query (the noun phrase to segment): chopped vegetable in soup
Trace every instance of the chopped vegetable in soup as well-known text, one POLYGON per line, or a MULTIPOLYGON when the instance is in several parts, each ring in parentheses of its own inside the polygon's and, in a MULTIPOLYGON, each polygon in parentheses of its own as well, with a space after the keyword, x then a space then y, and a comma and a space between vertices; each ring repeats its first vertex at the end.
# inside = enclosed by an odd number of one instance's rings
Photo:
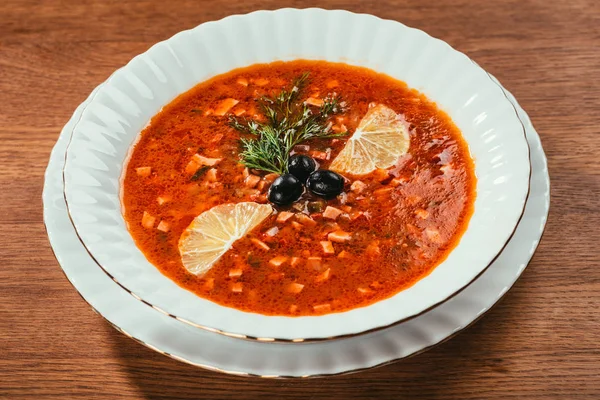
POLYGON ((216 303, 246 311, 272 315, 320 315, 369 305, 404 290, 431 272, 458 243, 472 213, 475 194, 474 168, 467 146, 455 124, 427 98, 399 81, 367 69, 329 62, 302 60, 255 65, 214 77, 176 98, 153 118, 135 146, 126 167, 122 189, 125 220, 137 245, 159 270, 182 287, 216 303))

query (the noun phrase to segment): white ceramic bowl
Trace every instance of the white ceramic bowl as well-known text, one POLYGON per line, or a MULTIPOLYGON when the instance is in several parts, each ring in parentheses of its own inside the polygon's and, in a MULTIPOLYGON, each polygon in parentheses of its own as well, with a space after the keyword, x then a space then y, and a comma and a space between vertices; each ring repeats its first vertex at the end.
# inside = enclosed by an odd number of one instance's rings
POLYGON ((514 231, 523 211, 529 188, 529 151, 522 126, 513 107, 501 90, 479 66, 444 42, 394 21, 340 11, 282 9, 229 17, 182 32, 152 47, 115 73, 92 99, 75 128, 67 153, 64 177, 68 209, 78 234, 91 255, 113 279, 137 298, 165 313, 196 326, 241 337, 289 340, 321 339, 355 334, 389 325, 413 317, 453 296, 479 275, 501 251, 514 231), (176 96, 211 77, 238 67, 278 60, 291 60, 300 58, 339 61, 367 67, 394 77, 421 91, 448 113, 461 130, 473 156, 478 180, 475 209, 467 230, 454 250, 430 275, 395 296, 366 307, 317 317, 272 317, 230 309, 201 298, 181 288, 158 271, 134 244, 123 219, 119 197, 121 173, 130 147, 149 120, 176 96))

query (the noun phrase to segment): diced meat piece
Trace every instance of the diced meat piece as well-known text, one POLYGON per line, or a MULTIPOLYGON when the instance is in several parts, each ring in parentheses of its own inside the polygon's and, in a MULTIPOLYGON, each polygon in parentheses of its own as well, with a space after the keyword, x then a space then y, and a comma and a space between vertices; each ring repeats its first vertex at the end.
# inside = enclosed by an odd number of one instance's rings
POLYGON ((329 80, 326 85, 327 87, 327 88, 331 89, 337 87, 339 84, 340 83, 336 80, 329 80))
POLYGON ((422 219, 427 219, 429 215, 429 213, 427 210, 418 208, 415 212, 416 216, 422 219))
POLYGON ((317 98, 313 97, 310 97, 305 100, 305 104, 311 105, 313 106, 320 107, 324 104, 324 100, 322 99, 317 98))
POLYGON ((211 168, 206 172, 205 176, 208 182, 215 182, 218 180, 217 177, 217 169, 215 168, 211 168))
POLYGON ((346 242, 350 240, 351 240, 352 234, 341 230, 337 230, 328 234, 328 240, 333 242, 342 243, 346 242))
POLYGON ((359 287, 358 289, 357 287, 358 292, 360 292, 362 294, 371 294, 373 291, 371 289, 359 287))
POLYGON ((292 257, 290 263, 291 266, 294 267, 298 266, 300 264, 301 260, 301 258, 297 257, 292 257))
POLYGON ((382 187, 384 188, 380 188, 373 191, 373 193, 375 196, 379 196, 387 194, 393 191, 395 189, 392 187, 382 187))
POLYGON ((231 285, 231 291, 235 293, 242 293, 243 291, 243 286, 242 282, 236 282, 231 285))
POLYGON ((331 129, 336 133, 340 133, 347 132, 348 129, 347 128, 345 124, 336 124, 331 127, 331 129))
POLYGON ((145 211, 144 210, 141 223, 143 227, 149 229, 153 228, 156 218, 145 211))
POLYGON ((352 257, 351 256, 350 253, 344 250, 340 252, 337 257, 340 258, 344 259, 348 259, 352 257))
POLYGON ((316 282, 322 282, 328 279, 330 275, 330 268, 327 268, 327 269, 317 276, 315 279, 316 282))
POLYGON ((161 220, 158 225, 157 228, 157 230, 164 232, 168 232, 170 228, 170 224, 167 222, 163 220, 161 220))
POLYGON ((187 174, 191 175, 195 174, 197 170, 202 166, 196 162, 196 161, 192 159, 186 166, 185 171, 187 174))
POLYGON ((243 274, 243 270, 241 268, 237 268, 235 269, 231 269, 229 272, 229 277, 231 278, 235 278, 239 277, 243 274))
POLYGON ((244 179, 247 178, 250 174, 249 169, 246 167, 245 167, 242 172, 242 175, 244 179))
POLYGON ((233 110, 233 114, 236 116, 240 116, 244 114, 247 111, 243 108, 235 108, 237 109, 233 110))
POLYGON ((316 312, 327 312, 331 311, 331 306, 328 302, 327 304, 322 304, 313 306, 313 310, 316 312))
POLYGON ((294 146, 293 150, 296 152, 305 153, 309 151, 311 146, 303 144, 302 145, 298 145, 294 146))
POLYGON ((395 178, 390 181, 389 186, 396 187, 406 182, 407 180, 404 178, 395 178))
POLYGON ((258 86, 264 86, 268 84, 269 82, 269 80, 265 78, 255 78, 257 79, 252 79, 252 83, 258 86))
POLYGON ((214 278, 208 278, 204 284, 204 289, 208 290, 212 290, 214 287, 214 278))
POLYGON ((274 267, 279 267, 285 263, 289 259, 287 258, 289 257, 280 255, 273 258, 269 261, 269 264, 274 267))
POLYGON ((295 221, 292 221, 291 223, 295 230, 301 231, 305 229, 303 225, 295 221))
POLYGON ((239 103, 239 100, 237 100, 232 98, 228 98, 221 101, 221 102, 215 109, 214 115, 222 116, 224 115, 232 108, 239 103))
POLYGON ((317 225, 317 222, 315 221, 310 217, 304 214, 295 214, 296 216, 296 218, 302 225, 310 227, 317 225))
POLYGON ((222 161, 222 158, 211 158, 205 157, 199 154, 195 154, 192 158, 192 160, 198 164, 200 166, 213 166, 217 164, 222 161))
POLYGON ((321 265, 322 258, 320 257, 308 257, 307 259, 306 266, 309 268, 316 269, 316 270, 320 269, 322 264, 321 265))
POLYGON ((142 177, 146 177, 150 175, 151 173, 151 167, 140 167, 136 168, 136 174, 142 177))
POLYGON ((265 181, 270 182, 268 183, 273 183, 273 182, 279 175, 275 173, 272 173, 268 174, 263 177, 265 181))
POLYGON ((329 154, 326 152, 314 150, 309 152, 310 156, 316 159, 321 160, 328 160, 329 158, 329 154))
POLYGON ((279 213, 276 220, 279 223, 283 223, 287 221, 289 219, 294 216, 294 213, 289 212, 285 211, 283 211, 279 213))
POLYGON ((248 80, 245 78, 241 77, 237 79, 237 83, 243 86, 248 86, 248 80))
POLYGON ((350 220, 353 221, 354 221, 361 217, 361 216, 366 215, 361 211, 355 211, 351 213, 350 214, 350 220))
POLYGON ((167 195, 162 195, 164 196, 159 196, 157 199, 157 201, 159 205, 163 205, 165 203, 170 201, 171 199, 171 197, 167 195))
POLYGON ((262 250, 268 251, 270 248, 267 244, 260 240, 255 238, 252 238, 251 241, 257 247, 262 250))
POLYGON ((336 220, 343 211, 337 208, 328 205, 323 213, 323 217, 329 219, 336 220))
POLYGON ((376 179, 380 181, 384 181, 389 178, 389 175, 387 170, 381 168, 377 168, 373 173, 376 179))
POLYGON ((380 249, 379 246, 379 242, 375 240, 369 244, 365 250, 365 254, 369 255, 370 256, 377 256, 381 255, 380 249))
POLYGON ((294 305, 290 305, 289 310, 290 313, 295 313, 297 310, 297 305, 293 304, 294 305))
POLYGON ((359 180, 355 180, 351 185, 350 188, 353 192, 358 193, 362 193, 367 186, 366 184, 359 180))
POLYGON ((304 285, 297 283, 291 283, 286 287, 286 291, 290 293, 297 294, 301 292, 303 290, 304 286, 304 285))
POLYGON ((259 176, 254 175, 250 174, 244 181, 245 186, 251 188, 257 187, 256 186, 261 179, 259 176))
POLYGON ((262 192, 265 188, 267 186, 267 182, 264 180, 260 180, 260 181, 256 187, 257 189, 258 190, 262 192))
POLYGON ((329 241, 320 241, 320 243, 323 249, 324 254, 327 255, 331 255, 335 254, 335 250, 332 243, 329 241))

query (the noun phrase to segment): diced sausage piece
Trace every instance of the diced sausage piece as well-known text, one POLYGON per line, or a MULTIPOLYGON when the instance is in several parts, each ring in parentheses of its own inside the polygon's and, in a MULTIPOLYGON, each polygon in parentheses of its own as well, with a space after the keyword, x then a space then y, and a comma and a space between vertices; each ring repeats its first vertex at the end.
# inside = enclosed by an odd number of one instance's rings
POLYGON ((310 217, 304 214, 296 214, 296 218, 302 225, 310 227, 317 225, 317 222, 315 221, 310 217))
POLYGON ((170 228, 170 224, 167 222, 163 220, 161 220, 158 225, 157 228, 157 230, 164 232, 168 232, 170 228))
POLYGON ((222 161, 222 158, 211 158, 205 157, 199 154, 195 154, 192 158, 192 160, 198 164, 200 166, 213 166, 217 164, 221 161, 222 161))
POLYGON ((157 199, 157 201, 159 205, 163 205, 165 203, 170 201, 171 199, 171 197, 167 195, 162 195, 164 196, 159 196, 157 199))
POLYGON ((206 173, 206 175, 205 175, 208 182, 215 182, 218 180, 217 177, 217 169, 215 168, 210 168, 206 173))
POLYGON ((395 189, 392 187, 383 187, 385 188, 381 188, 374 191, 373 194, 376 196, 382 196, 388 194, 395 189))
POLYGON ((273 183, 273 182, 279 175, 275 173, 271 173, 264 176, 265 181, 270 182, 268 183, 273 183))
POLYGON ((250 188, 254 188, 258 184, 261 179, 259 176, 254 175, 250 174, 244 181, 245 186, 250 188))
POLYGON ((245 78, 241 77, 237 79, 237 83, 243 86, 248 86, 248 80, 245 78))
POLYGON ((313 310, 316 312, 327 312, 331 311, 331 307, 329 303, 325 304, 317 305, 313 306, 313 310))
POLYGON ((350 253, 344 250, 340 252, 337 257, 340 258, 344 259, 348 259, 352 257, 351 256, 350 253))
POLYGON ((290 263, 291 266, 294 267, 298 266, 300 264, 301 260, 301 258, 297 257, 292 257, 290 263))
POLYGON ((330 268, 327 269, 315 278, 315 281, 318 282, 322 282, 328 279, 330 275, 330 268))
POLYGON ((302 231, 304 228, 305 227, 301 224, 295 221, 292 221, 291 223, 295 230, 302 231))
POLYGON ((153 228, 156 218, 145 211, 144 210, 141 223, 143 227, 149 229, 153 228))
POLYGON ((273 258, 269 261, 269 264, 274 267, 279 267, 285 263, 288 259, 288 257, 279 255, 273 258))
POLYGON ((330 241, 320 241, 320 243, 323 249, 324 254, 327 255, 331 255, 335 254, 335 251, 333 245, 330 241))
POLYGON ((289 219, 294 216, 294 213, 285 211, 283 211, 279 213, 276 220, 279 223, 283 223, 287 221, 289 219))
POLYGON ((323 213, 323 217, 329 219, 336 220, 339 215, 342 214, 342 210, 339 209, 328 205, 323 213))
POLYGON ((423 209, 417 209, 415 212, 416 216, 422 219, 427 219, 429 215, 429 213, 427 210, 423 209))
POLYGON ((243 292, 243 284, 240 282, 236 282, 231 285, 231 291, 235 293, 239 293, 243 292))
POLYGON ((350 240, 351 240, 352 234, 341 230, 337 230, 328 234, 328 240, 333 242, 342 243, 346 242, 350 240))
POLYGON ((240 277, 243 273, 243 272, 241 268, 237 268, 235 269, 231 269, 229 272, 229 277, 233 278, 236 277, 240 277))
POLYGON ((260 180, 260 181, 256 187, 257 189, 258 190, 262 192, 267 185, 267 182, 264 180, 260 180))
POLYGON ((237 100, 232 98, 228 98, 224 100, 215 108, 215 110, 214 114, 219 116, 223 116, 224 115, 232 108, 239 103, 239 100, 237 100))
POLYGON ((272 237, 276 235, 279 231, 279 228, 275 226, 265 231, 265 233, 266 235, 272 237))
POLYGON ((380 181, 383 181, 389 178, 389 175, 387 170, 381 168, 377 168, 373 173, 376 179, 380 181))
POLYGON ((146 177, 150 175, 151 173, 151 167, 140 167, 136 168, 136 174, 142 177, 146 177))
POLYGON ((204 289, 208 290, 212 290, 214 287, 214 278, 208 278, 204 284, 204 289))
POLYGON ((192 159, 186 166, 185 171, 187 174, 192 175, 199 169, 201 165, 196 162, 196 161, 192 159))
POLYGON ((321 264, 322 258, 320 257, 308 257, 307 259, 306 266, 309 268, 315 269, 317 270, 321 268, 321 264))
POLYGON ((373 291, 372 290, 367 288, 363 288, 359 287, 358 289, 357 287, 358 292, 360 292, 362 294, 371 294, 373 291))
POLYGON ((244 179, 248 177, 250 174, 249 170, 246 166, 242 172, 242 175, 244 179))
POLYGON ((291 283, 286 287, 287 292, 291 293, 296 294, 300 293, 303 289, 304 287, 304 285, 297 283, 291 283))
POLYGON ((257 247, 260 249, 268 251, 270 248, 267 244, 260 240, 255 238, 252 238, 251 241, 257 247))
POLYGON ((233 113, 235 116, 239 116, 243 115, 246 111, 246 110, 242 108, 238 108, 234 110, 233 113))
POLYGON ((350 189, 352 189, 350 190, 356 193, 362 193, 367 186, 366 184, 359 180, 352 182, 350 189))
POLYGON ((309 152, 310 156, 316 159, 321 160, 328 160, 330 155, 328 154, 330 153, 314 150, 309 152))
POLYGON ((268 279, 273 280, 279 280, 283 278, 284 278, 285 274, 282 272, 276 272, 268 275, 268 279))
POLYGON ((324 100, 318 98, 312 97, 310 97, 305 100, 305 104, 320 107, 324 104, 324 100))
POLYGON ((252 83, 258 86, 264 86, 268 84, 269 82, 269 80, 265 78, 257 78, 252 80, 252 83))

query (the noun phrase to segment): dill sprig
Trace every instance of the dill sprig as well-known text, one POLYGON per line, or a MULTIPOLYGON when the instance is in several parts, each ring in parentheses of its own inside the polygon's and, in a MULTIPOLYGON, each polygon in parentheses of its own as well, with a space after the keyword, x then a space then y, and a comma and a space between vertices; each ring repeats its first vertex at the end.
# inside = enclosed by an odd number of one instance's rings
POLYGON ((343 110, 338 98, 329 95, 316 113, 305 103, 298 103, 298 99, 306 85, 309 74, 305 73, 295 80, 291 89, 282 91, 275 97, 263 97, 257 100, 261 109, 267 120, 266 124, 254 120, 242 119, 232 116, 230 120, 230 126, 237 130, 251 136, 241 138, 241 148, 240 159, 243 164, 250 168, 281 174, 287 172, 287 166, 290 152, 293 147, 314 138, 326 139, 346 135, 348 132, 338 133, 332 133, 331 128, 332 123, 328 123, 329 117, 343 110))

